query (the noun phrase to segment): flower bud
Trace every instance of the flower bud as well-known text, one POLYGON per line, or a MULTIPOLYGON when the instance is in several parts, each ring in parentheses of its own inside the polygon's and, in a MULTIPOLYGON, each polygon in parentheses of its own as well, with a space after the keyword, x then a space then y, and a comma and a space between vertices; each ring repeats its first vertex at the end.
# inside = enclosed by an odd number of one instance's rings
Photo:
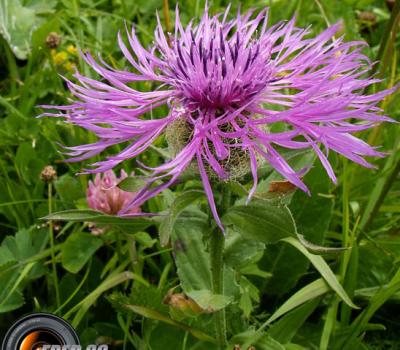
POLYGON ((57 173, 55 169, 50 165, 49 165, 45 167, 40 174, 40 176, 41 180, 48 183, 54 181, 57 177, 57 173))
POLYGON ((375 25, 377 21, 377 17, 376 16, 373 12, 369 11, 360 11, 357 16, 360 21, 369 25, 375 25))
POLYGON ((389 10, 393 10, 394 4, 395 4, 395 0, 385 0, 386 4, 389 9, 389 10))
POLYGON ((164 299, 162 303, 169 305, 171 317, 174 319, 181 320, 190 317, 195 317, 204 312, 204 311, 194 300, 183 293, 178 293, 174 294, 170 291, 164 299))
POLYGON ((59 34, 55 32, 50 32, 47 37, 46 40, 46 46, 51 49, 55 49, 56 48, 60 45, 61 41, 61 38, 59 34))
MULTIPOLYGON (((240 146, 229 148, 229 156, 220 160, 220 165, 228 177, 222 179, 209 164, 206 164, 206 172, 209 177, 214 180, 236 180, 241 178, 250 172, 250 160, 248 152, 240 146)), ((187 121, 185 117, 179 117, 168 126, 166 130, 166 138, 169 150, 174 157, 191 141, 193 134, 193 126, 187 121)), ((220 126, 221 130, 228 133, 234 131, 229 122, 220 126)), ((197 170, 196 164, 192 163, 187 170, 189 172, 195 173, 197 170)), ((215 148, 210 141, 209 148, 211 153, 217 158, 215 148)), ((232 145, 236 142, 239 143, 239 139, 234 142, 228 140, 224 140, 228 145, 228 143, 232 145)), ((257 154, 257 160, 261 162, 261 158, 257 154)))

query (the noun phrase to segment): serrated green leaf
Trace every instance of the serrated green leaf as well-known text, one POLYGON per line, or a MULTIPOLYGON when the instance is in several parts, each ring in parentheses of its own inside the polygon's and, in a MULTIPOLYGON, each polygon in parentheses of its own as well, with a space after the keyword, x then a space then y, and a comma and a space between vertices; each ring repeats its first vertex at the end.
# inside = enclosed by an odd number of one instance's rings
POLYGON ((0 271, 3 266, 3 265, 8 263, 17 261, 17 260, 14 255, 8 248, 6 245, 2 245, 1 247, 0 245, 0 271))
POLYGON ((39 228, 34 226, 19 230, 13 236, 11 235, 5 237, 0 247, 0 286, 2 287, 0 291, 0 308, 1 312, 8 312, 22 306, 24 302, 22 294, 25 282, 31 279, 36 279, 44 274, 46 270, 42 263, 36 259, 30 260, 35 256, 41 253, 45 247, 48 241, 48 230, 45 228, 39 228))
POLYGON ((2 265, 2 273, 0 279, 0 284, 2 287, 0 291, 0 313, 8 312, 20 308, 24 303, 24 299, 21 292, 18 288, 14 288, 13 292, 11 294, 10 291, 18 278, 20 269, 19 271, 18 267, 17 262, 9 262, 2 265), (11 267, 16 267, 14 268, 9 268, 11 267))
POLYGON ((17 309, 24 305, 24 298, 22 294, 18 289, 17 291, 13 292, 10 296, 6 302, 0 304, 0 313, 6 313, 17 309))
POLYGON ((8 287, 3 289, 2 296, 0 303, 0 309, 5 307, 9 302, 11 300, 13 304, 17 298, 17 300, 19 299, 15 296, 19 294, 19 288, 21 283, 28 275, 34 266, 36 262, 31 262, 24 266, 24 267, 17 276, 14 273, 13 280, 8 280, 8 287))

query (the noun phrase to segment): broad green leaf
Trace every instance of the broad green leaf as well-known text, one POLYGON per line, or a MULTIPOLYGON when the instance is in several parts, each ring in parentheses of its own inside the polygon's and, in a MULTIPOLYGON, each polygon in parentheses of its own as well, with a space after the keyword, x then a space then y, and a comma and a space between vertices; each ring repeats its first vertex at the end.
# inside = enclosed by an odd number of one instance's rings
POLYGON ((128 304, 133 305, 141 306, 160 312, 160 313, 168 316, 170 309, 168 302, 171 301, 167 298, 171 296, 171 292, 166 287, 161 289, 156 286, 151 284, 135 283, 132 288, 128 296, 121 292, 114 292, 109 296, 107 298, 113 306, 117 312, 127 313, 124 305, 128 304))
POLYGON ((24 303, 24 299, 22 294, 20 290, 15 288, 16 282, 18 278, 20 269, 16 268, 16 262, 8 262, 0 267, 7 272, 2 272, 0 279, 1 288, 0 293, 0 313, 5 313, 20 308, 24 303), (12 293, 9 292, 13 289, 12 293))
POLYGON ((47 240, 47 236, 48 234, 47 230, 43 229, 38 230, 34 228, 28 229, 23 229, 19 231, 13 236, 7 236, 3 241, 0 250, 2 253, 0 256, 0 264, 4 258, 9 258, 10 253, 15 261, 22 261, 27 259, 38 253, 44 246, 47 240))
POLYGON ((212 289, 211 278, 211 270, 209 254, 206 251, 203 239, 203 233, 209 230, 206 216, 200 212, 196 213, 190 211, 185 215, 181 215, 179 219, 175 223, 172 235, 172 242, 178 274, 183 290, 187 294, 193 290, 197 290, 212 289))
MULTIPOLYGON (((19 309, 24 303, 24 298, 21 292, 19 291, 14 291, 7 300, 6 302, 2 302, 0 305, 0 314, 3 313, 7 313, 14 310, 19 309)), ((4 289, 4 284, 3 287, 4 289)))
POLYGON ((27 184, 31 184, 36 182, 38 178, 41 171, 46 164, 44 160, 39 157, 37 150, 33 147, 31 142, 22 142, 18 147, 15 158, 15 165, 18 169, 23 179, 27 184))
POLYGON ((3 241, 3 243, 0 247, 0 267, 7 263, 17 261, 17 259, 13 253, 8 247, 7 244, 4 244, 7 238, 3 241))
MULTIPOLYGON (((323 244, 324 238, 329 226, 332 217, 333 209, 333 200, 320 195, 329 193, 331 185, 328 177, 324 169, 320 164, 316 164, 307 174, 304 179, 311 192, 311 196, 301 191, 296 191, 293 196, 289 207, 297 227, 298 234, 303 236, 305 240, 313 244, 318 245, 323 244)), ((309 261, 299 252, 291 246, 283 244, 276 247, 271 247, 267 246, 266 251, 260 265, 263 270, 270 271, 273 275, 265 285, 265 290, 271 295, 282 295, 287 293, 297 282, 302 275, 305 274, 309 266, 309 261)))
POLYGON ((299 241, 292 237, 288 237, 283 239, 282 241, 287 242, 301 252, 312 264, 316 268, 327 283, 339 296, 346 304, 353 308, 358 308, 351 300, 341 285, 332 271, 329 266, 321 256, 315 255, 308 252, 308 251, 299 241))
POLYGON ((239 307, 243 312, 245 317, 248 318, 253 310, 254 309, 253 302, 258 303, 259 301, 259 291, 257 287, 252 283, 245 276, 241 276, 239 281, 240 291, 239 307))
POLYGON ((217 311, 224 308, 232 302, 233 298, 228 296, 220 295, 213 294, 211 290, 193 290, 188 293, 188 296, 192 298, 200 307, 208 312, 212 312, 217 311))
POLYGON ((133 177, 128 177, 121 181, 118 185, 119 188, 124 191, 131 192, 137 192, 143 188, 146 184, 146 178, 145 178, 138 176, 131 176, 133 177))
POLYGON ((17 298, 19 287, 22 281, 27 278, 30 272, 35 265, 35 262, 31 262, 27 264, 26 264, 15 279, 15 280, 11 285, 10 283, 8 288, 4 288, 2 294, 3 294, 0 303, 0 309, 3 308, 4 310, 4 306, 5 304, 6 306, 10 299, 14 303, 17 298))
MULTIPOLYGON (((183 212, 175 222, 171 238, 174 251, 174 255, 181 287, 188 296, 192 291, 207 290, 212 290, 211 275, 210 256, 206 248, 204 241, 205 235, 210 230, 207 216, 200 211, 188 210, 183 212)), ((238 285, 236 284, 234 271, 225 265, 224 274, 224 296, 237 296, 238 292, 238 285)))
POLYGON ((88 233, 81 233, 77 232, 70 235, 62 246, 61 251, 61 260, 63 267, 67 270, 72 273, 76 273, 80 271, 83 267, 90 259, 95 252, 101 247, 103 243, 101 239, 88 233))
POLYGON ((44 247, 47 242, 48 232, 44 229, 38 229, 34 227, 28 229, 23 229, 19 231, 13 236, 7 236, 3 241, 0 247, 0 284, 2 288, 0 292, 0 312, 7 312, 13 310, 22 306, 24 302, 22 291, 23 282, 30 279, 34 279, 42 276, 45 270, 43 266, 38 262, 34 261, 29 262, 29 259, 39 253, 44 247))
POLYGON ((55 188, 65 208, 69 208, 73 205, 75 201, 85 196, 84 192, 80 183, 77 178, 72 176, 68 174, 65 174, 57 179, 54 183, 55 188))
POLYGON ((245 238, 255 240, 267 244, 276 243, 283 238, 290 236, 294 236, 296 233, 296 227, 290 212, 286 206, 280 206, 274 205, 266 201, 253 201, 248 206, 240 205, 230 208, 224 216, 222 220, 225 225, 230 225, 245 238))
POLYGON ((256 240, 244 239, 240 234, 235 231, 231 229, 227 229, 226 240, 225 239, 224 259, 225 263, 229 265, 235 269, 239 269, 257 261, 261 258, 260 253, 264 252, 265 244, 256 240))
POLYGON ((31 49, 31 36, 34 31, 43 21, 43 15, 50 15, 53 11, 56 2, 52 0, 33 0, 27 3, 20 0, 0 0, 0 33, 9 44, 11 49, 18 59, 22 60, 26 59, 31 49))
POLYGON ((176 220, 182 211, 196 200, 204 196, 204 192, 196 190, 191 190, 185 192, 181 194, 175 199, 170 208, 168 215, 164 218, 162 220, 160 224, 159 229, 160 241, 162 247, 168 244, 171 234, 173 230, 174 224, 176 220))

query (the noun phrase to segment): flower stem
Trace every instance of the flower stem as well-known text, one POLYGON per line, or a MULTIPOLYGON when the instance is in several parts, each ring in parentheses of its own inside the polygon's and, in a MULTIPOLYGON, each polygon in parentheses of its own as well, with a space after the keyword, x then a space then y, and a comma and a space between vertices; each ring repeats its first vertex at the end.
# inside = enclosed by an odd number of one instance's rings
MULTIPOLYGON (((212 282, 213 294, 224 295, 224 274, 223 253, 225 237, 219 230, 215 230, 217 231, 212 232, 210 244, 211 262, 212 282)), ((214 319, 217 341, 222 350, 227 343, 226 336, 226 323, 225 310, 223 309, 214 313, 214 319)))
MULTIPOLYGON (((386 57, 388 45, 391 43, 393 44, 394 39, 391 40, 391 37, 395 39, 396 29, 398 22, 398 18, 400 15, 400 0, 396 0, 395 4, 392 11, 390 19, 382 36, 381 42, 377 56, 377 61, 383 61, 385 64, 388 58, 386 57)), ((375 64, 372 69, 372 74, 377 72, 380 65, 375 64)), ((382 67, 381 67, 380 71, 381 77, 386 69, 386 64, 382 67)))
MULTIPOLYGON (((50 245, 52 264, 52 268, 53 280, 56 296, 56 303, 58 309, 60 306, 60 296, 58 282, 57 271, 55 257, 54 233, 53 230, 53 223, 50 219, 49 224, 49 233, 50 245)), ((48 184, 48 209, 50 215, 52 212, 52 184, 50 181, 48 184)))
POLYGON ((169 1, 167 0, 163 0, 163 11, 165 23, 165 27, 167 39, 168 45, 171 46, 170 37, 171 27, 170 23, 169 10, 169 1))

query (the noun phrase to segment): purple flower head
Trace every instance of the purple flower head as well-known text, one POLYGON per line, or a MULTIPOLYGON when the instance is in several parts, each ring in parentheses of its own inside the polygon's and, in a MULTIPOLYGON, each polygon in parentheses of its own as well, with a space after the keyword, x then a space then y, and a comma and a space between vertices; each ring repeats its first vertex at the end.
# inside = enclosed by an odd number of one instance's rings
POLYGON ((165 130, 176 127, 184 130, 180 139, 176 143, 180 145, 171 160, 151 170, 150 180, 119 214, 125 214, 174 183, 190 164, 196 164, 212 211, 218 225, 222 228, 217 212, 210 183, 210 173, 222 180, 230 178, 235 174, 233 158, 246 163, 255 183, 249 193, 249 200, 257 187, 257 168, 261 160, 267 162, 286 179, 304 191, 308 191, 300 176, 279 153, 278 149, 313 149, 334 182, 336 178, 327 157, 328 152, 332 150, 364 166, 371 166, 363 157, 384 155, 352 134, 371 127, 378 122, 391 120, 379 114, 381 110, 377 105, 391 90, 368 95, 362 92, 378 79, 365 77, 372 63, 360 52, 366 44, 362 42, 346 42, 334 36, 340 25, 334 25, 312 39, 309 29, 296 28, 294 19, 268 26, 268 9, 256 14, 252 11, 229 18, 229 8, 222 14, 210 17, 207 8, 198 25, 191 22, 184 28, 176 9, 175 33, 167 40, 159 20, 153 45, 147 49, 140 44, 134 29, 128 34, 128 45, 118 36, 120 49, 131 66, 128 70, 115 70, 99 58, 100 64, 88 53, 82 57, 103 78, 101 82, 76 73, 77 83, 67 82, 75 99, 70 105, 57 107, 62 113, 48 115, 65 117, 67 121, 91 131, 97 135, 99 141, 90 144, 68 148, 73 161, 80 161, 91 157, 116 144, 129 143, 122 151, 92 165, 96 168, 87 172, 103 172, 144 152, 165 130), (152 91, 137 91, 131 86, 131 82, 150 81, 158 87, 152 91), (143 116, 163 105, 170 107, 168 115, 150 119, 143 116), (276 123, 287 126, 284 131, 273 132, 276 123))
MULTIPOLYGON (((127 173, 123 170, 121 170, 121 176, 118 178, 111 169, 102 174, 96 174, 94 181, 95 182, 89 181, 87 192, 87 201, 90 208, 111 215, 115 215, 132 202, 136 195, 135 193, 124 191, 117 187, 121 181, 128 177, 127 173)), ((128 209, 128 214, 136 214, 141 212, 140 206, 133 206, 128 209)))

